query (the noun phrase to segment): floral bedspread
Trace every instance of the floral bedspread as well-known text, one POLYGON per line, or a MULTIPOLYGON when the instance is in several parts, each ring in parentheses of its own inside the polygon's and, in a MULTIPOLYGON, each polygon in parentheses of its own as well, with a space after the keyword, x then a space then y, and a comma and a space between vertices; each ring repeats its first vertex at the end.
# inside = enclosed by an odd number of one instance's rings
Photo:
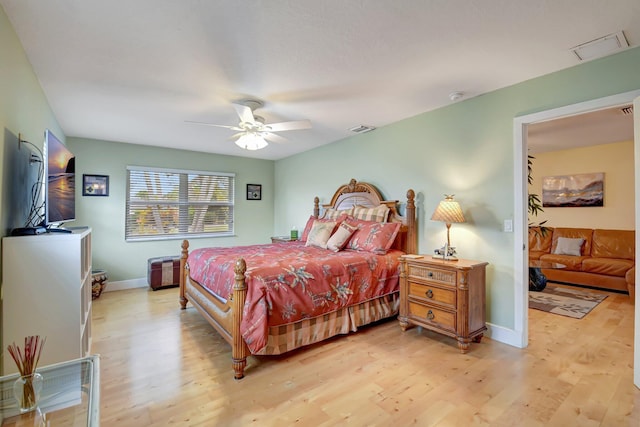
POLYGON ((306 318, 312 318, 345 307, 395 292, 399 289, 399 258, 404 252, 391 250, 385 255, 379 255, 368 252, 345 250, 336 253, 328 250, 314 247, 305 247, 303 242, 290 242, 237 247, 196 249, 189 254, 188 261, 191 278, 226 300, 233 292, 235 263, 240 256, 247 262, 246 283, 248 288, 241 326, 241 333, 251 352, 257 352, 266 345, 269 327, 290 323, 306 318))

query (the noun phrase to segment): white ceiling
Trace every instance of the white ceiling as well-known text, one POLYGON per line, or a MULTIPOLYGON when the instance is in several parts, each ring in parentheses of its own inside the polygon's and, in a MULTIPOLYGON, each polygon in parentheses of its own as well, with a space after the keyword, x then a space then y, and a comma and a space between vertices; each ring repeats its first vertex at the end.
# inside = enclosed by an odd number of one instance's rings
POLYGON ((634 139, 633 109, 631 105, 620 106, 533 124, 528 127, 528 149, 531 154, 605 144, 619 142, 630 141, 634 139))
POLYGON ((360 125, 379 127, 447 105, 451 91, 463 91, 462 100, 580 63, 569 48, 623 30, 631 48, 640 44, 640 0, 488 0, 480 1, 458 0, 180 0, 0 0, 23 46, 65 135, 276 160, 351 136, 350 128, 360 125), (281 133, 290 141, 253 152, 242 150, 228 140, 233 131, 184 123, 186 119, 234 126, 238 120, 231 103, 250 96, 266 102, 258 112, 269 123, 309 118, 314 128, 281 133))

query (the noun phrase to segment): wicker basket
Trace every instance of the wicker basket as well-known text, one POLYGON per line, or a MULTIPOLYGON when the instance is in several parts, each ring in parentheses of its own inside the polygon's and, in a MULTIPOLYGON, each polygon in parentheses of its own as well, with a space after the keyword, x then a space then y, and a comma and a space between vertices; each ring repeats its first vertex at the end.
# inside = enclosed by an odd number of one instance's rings
POLYGON ((92 299, 97 299, 101 294, 106 287, 108 278, 105 270, 92 270, 92 299))

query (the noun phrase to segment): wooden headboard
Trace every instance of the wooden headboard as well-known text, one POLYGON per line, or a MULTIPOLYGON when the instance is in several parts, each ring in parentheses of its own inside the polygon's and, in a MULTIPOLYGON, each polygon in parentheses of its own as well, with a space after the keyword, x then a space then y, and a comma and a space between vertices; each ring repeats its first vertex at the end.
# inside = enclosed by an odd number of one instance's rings
POLYGON ((354 206, 375 207, 382 204, 388 206, 390 210, 388 222, 398 222, 402 223, 399 233, 392 247, 413 254, 417 253, 417 228, 415 204, 415 192, 411 189, 408 190, 406 196, 407 200, 405 216, 401 216, 398 211, 398 200, 384 200, 381 194, 374 185, 364 182, 358 182, 352 178, 349 183, 339 187, 333 196, 330 203, 321 205, 323 209, 321 213, 318 196, 314 198, 314 215, 317 219, 328 209, 345 210, 354 206))

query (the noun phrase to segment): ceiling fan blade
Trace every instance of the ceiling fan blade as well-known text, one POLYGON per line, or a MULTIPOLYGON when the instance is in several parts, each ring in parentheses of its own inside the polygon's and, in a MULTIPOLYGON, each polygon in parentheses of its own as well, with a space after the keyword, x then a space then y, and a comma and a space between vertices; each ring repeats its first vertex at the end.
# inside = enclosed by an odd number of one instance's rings
POLYGON ((253 113, 251 109, 251 108, 241 104, 233 104, 239 117, 242 123, 243 122, 250 123, 254 123, 255 121, 253 113))
POLYGON ((230 137, 229 139, 234 141, 238 139, 242 136, 246 134, 246 132, 238 132, 230 137))
POLYGON ((288 140, 280 136, 273 133, 267 132, 261 132, 261 136, 266 140, 271 142, 280 143, 284 143, 288 142, 288 140))
POLYGON ((186 120, 185 123, 202 125, 207 126, 217 127, 235 130, 243 130, 235 126, 219 125, 210 123, 186 120))
POLYGON ((293 121, 276 123, 266 125, 269 131, 275 131, 273 132, 282 131, 295 130, 308 129, 312 127, 310 120, 301 120, 297 121, 293 121))

